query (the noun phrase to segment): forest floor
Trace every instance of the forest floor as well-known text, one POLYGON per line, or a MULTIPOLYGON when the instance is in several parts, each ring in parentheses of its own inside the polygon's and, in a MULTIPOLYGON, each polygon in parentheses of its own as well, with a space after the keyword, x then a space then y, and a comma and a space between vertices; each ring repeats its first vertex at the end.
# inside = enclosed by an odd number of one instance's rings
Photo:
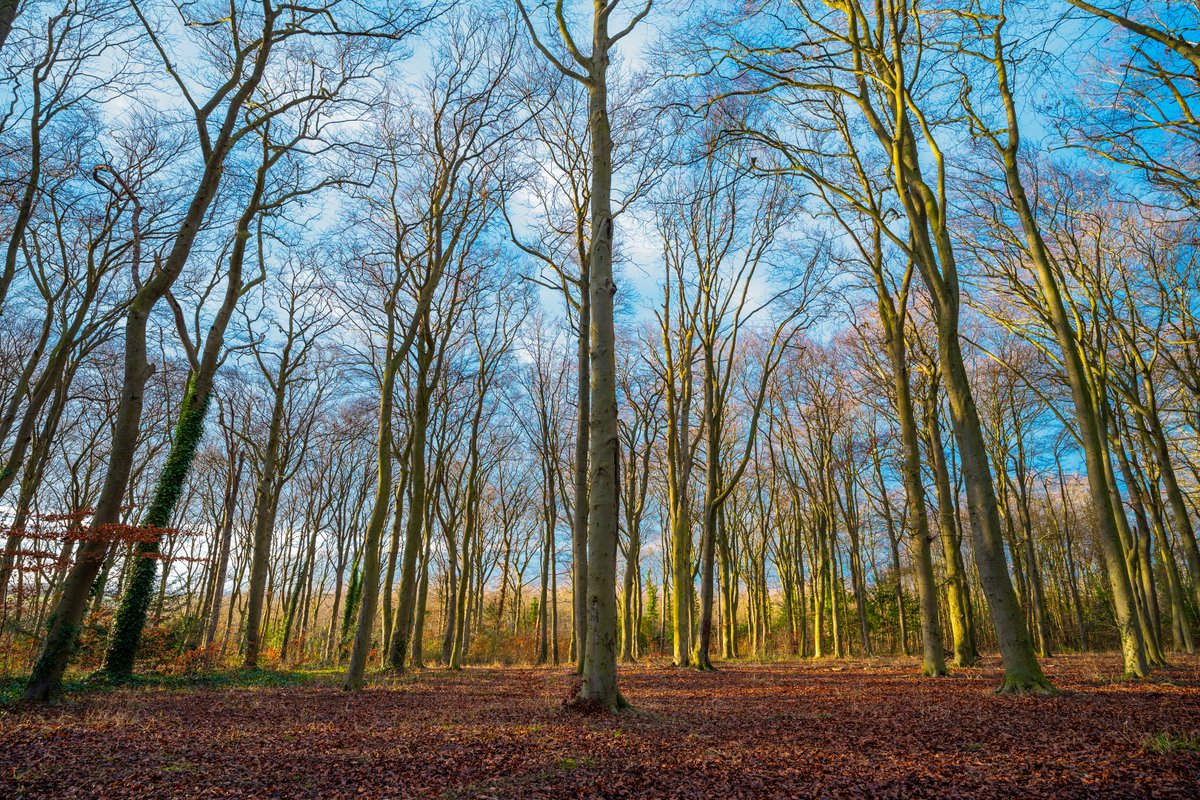
POLYGON ((398 679, 379 679, 359 695, 343 693, 334 674, 289 674, 250 685, 216 681, 71 694, 62 706, 43 711, 0 706, 0 797, 151 797, 691 798, 862 797, 1200 797, 1200 657, 1182 657, 1144 682, 1122 681, 1117 656, 1064 656, 1045 661, 1046 671, 1063 693, 1053 697, 994 695, 1001 676, 995 657, 946 679, 920 679, 911 660, 726 664, 716 674, 646 665, 622 671, 622 688, 635 710, 615 716, 586 716, 561 707, 574 679, 562 668, 470 668, 457 674, 435 669, 398 679))

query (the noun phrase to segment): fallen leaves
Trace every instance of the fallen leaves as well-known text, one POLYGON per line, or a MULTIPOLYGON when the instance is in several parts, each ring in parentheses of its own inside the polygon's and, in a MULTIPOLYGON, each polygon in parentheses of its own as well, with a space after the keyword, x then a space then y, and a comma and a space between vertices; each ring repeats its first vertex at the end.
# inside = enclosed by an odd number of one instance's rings
POLYGON ((1178 658, 1178 666, 1143 682, 1116 682, 1119 659, 1078 655, 1050 660, 1045 668, 1063 693, 1055 698, 992 695, 1000 675, 995 662, 942 679, 914 678, 914 661, 729 665, 716 673, 642 667, 622 672, 622 689, 635 708, 619 715, 581 715, 560 707, 573 682, 565 669, 469 669, 460 673, 432 671, 399 680, 379 679, 360 695, 343 693, 332 676, 327 684, 258 688, 140 689, 78 696, 62 710, 11 710, 0 715, 0 795, 31 797, 371 797, 532 798, 991 797, 1200 796, 1200 753, 1187 746, 1200 732, 1200 658, 1178 658))

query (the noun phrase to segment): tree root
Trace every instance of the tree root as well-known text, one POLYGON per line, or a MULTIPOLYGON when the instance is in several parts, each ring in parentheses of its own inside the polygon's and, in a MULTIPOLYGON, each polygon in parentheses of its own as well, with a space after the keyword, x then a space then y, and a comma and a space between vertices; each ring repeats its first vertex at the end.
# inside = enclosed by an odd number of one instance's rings
POLYGON ((1060 692, 1043 676, 1036 677, 1018 676, 1006 674, 1002 684, 995 690, 995 694, 1037 694, 1043 696, 1057 696, 1060 692))
POLYGON ((616 697, 607 699, 591 697, 584 694, 584 686, 582 682, 578 682, 572 688, 571 694, 562 701, 563 708, 587 716, 618 713, 632 708, 620 692, 616 692, 616 697))

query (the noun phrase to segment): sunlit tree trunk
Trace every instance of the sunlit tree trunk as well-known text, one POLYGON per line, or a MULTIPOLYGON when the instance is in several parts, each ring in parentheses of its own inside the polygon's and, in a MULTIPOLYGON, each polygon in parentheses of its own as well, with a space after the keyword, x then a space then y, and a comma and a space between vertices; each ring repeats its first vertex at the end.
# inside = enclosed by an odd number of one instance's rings
POLYGON ((1105 464, 1106 438, 1096 405, 1096 392, 1102 391, 1086 368, 1077 336, 1068 316, 1059 283, 1032 206, 1027 197, 1019 168, 1020 139, 1017 109, 1010 90, 1002 22, 994 27, 992 35, 992 64, 1005 114, 1004 140, 993 134, 991 140, 1002 159, 1006 184, 1024 234, 1034 273, 1055 335, 1060 347, 1077 420, 1078 434, 1083 447, 1089 486, 1098 524, 1099 539, 1113 597, 1126 673, 1144 677, 1149 671, 1144 645, 1120 534, 1118 516, 1123 516, 1115 485, 1109 483, 1111 468, 1105 464))
POLYGON ((933 571, 931 536, 924 486, 921 473, 921 454, 918 429, 911 392, 903 315, 886 291, 886 286, 878 279, 880 317, 884 325, 886 341, 892 365, 892 374, 903 452, 902 468, 908 508, 908 518, 913 528, 914 558, 920 606, 920 619, 922 642, 922 673, 927 676, 938 676, 946 674, 941 628, 938 618, 937 589, 933 571))

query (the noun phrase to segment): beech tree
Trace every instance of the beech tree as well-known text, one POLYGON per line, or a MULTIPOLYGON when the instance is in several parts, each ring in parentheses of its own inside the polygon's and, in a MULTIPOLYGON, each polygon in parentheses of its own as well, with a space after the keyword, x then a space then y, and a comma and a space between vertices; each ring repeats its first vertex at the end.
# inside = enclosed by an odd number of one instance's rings
POLYGON ((627 704, 617 688, 617 654, 616 559, 618 547, 618 449, 615 335, 613 310, 616 285, 613 279, 612 145, 608 93, 608 73, 613 50, 651 11, 652 0, 635 12, 624 27, 611 32, 609 22, 617 3, 596 3, 593 11, 591 51, 585 55, 575 43, 560 0, 553 10, 561 42, 569 60, 560 59, 541 39, 523 2, 517 0, 517 8, 536 47, 550 63, 567 77, 584 85, 588 92, 588 127, 591 155, 589 286, 590 315, 587 322, 590 330, 589 458, 587 626, 583 640, 576 645, 583 653, 579 702, 618 710, 627 704))

